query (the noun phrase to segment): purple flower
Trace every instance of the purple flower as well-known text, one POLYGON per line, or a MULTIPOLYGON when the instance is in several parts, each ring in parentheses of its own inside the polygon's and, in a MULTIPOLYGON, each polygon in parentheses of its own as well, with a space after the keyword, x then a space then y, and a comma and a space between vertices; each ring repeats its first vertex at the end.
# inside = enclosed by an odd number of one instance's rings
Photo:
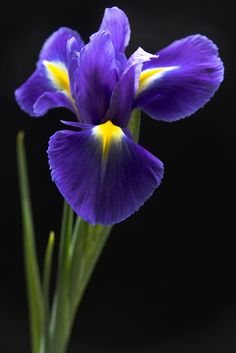
POLYGON ((147 53, 140 48, 127 60, 124 52, 130 37, 130 29, 127 17, 120 9, 114 7, 106 10, 99 31, 91 36, 88 44, 84 44, 79 34, 67 28, 61 28, 50 37, 43 46, 35 72, 16 92, 16 99, 23 110, 35 117, 44 115, 49 109, 57 107, 67 107, 76 115, 78 122, 66 122, 66 124, 80 128, 80 131, 71 131, 65 130, 57 132, 50 138, 48 153, 52 177, 61 193, 77 214, 92 224, 110 225, 122 221, 136 211, 152 194, 159 185, 163 176, 163 166, 162 162, 135 142, 127 128, 128 123, 133 109, 141 109, 156 120, 175 121, 192 114, 209 101, 218 88, 223 78, 223 65, 219 57, 217 48, 213 42, 201 35, 193 35, 177 41, 154 55, 147 53))

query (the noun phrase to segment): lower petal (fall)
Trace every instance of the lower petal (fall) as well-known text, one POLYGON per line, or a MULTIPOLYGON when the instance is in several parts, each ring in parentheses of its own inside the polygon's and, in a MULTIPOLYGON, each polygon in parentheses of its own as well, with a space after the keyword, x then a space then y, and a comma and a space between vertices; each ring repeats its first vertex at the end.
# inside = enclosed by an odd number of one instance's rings
POLYGON ((222 62, 218 55, 218 50, 215 44, 205 36, 199 35, 194 35, 174 42, 170 45, 157 53, 157 57, 144 64, 142 72, 140 76, 140 82, 136 98, 135 106, 140 108, 156 120, 173 121, 183 118, 192 114, 208 102, 217 90, 223 79, 224 70, 222 62))
POLYGON ((76 213, 92 224, 96 224, 109 225, 120 222, 128 217, 140 208, 143 204, 152 194, 159 185, 163 176, 163 165, 161 161, 132 140, 122 129, 114 125, 110 122, 93 127, 92 129, 77 132, 73 131, 61 131, 54 134, 50 139, 48 153, 52 178, 55 182, 61 193, 76 213))
POLYGON ((73 87, 70 87, 70 79, 68 69, 68 52, 67 43, 72 37, 76 43, 77 52, 79 51, 84 45, 79 35, 74 31, 68 28, 62 27, 55 32, 47 39, 42 48, 36 70, 34 72, 26 82, 15 91, 16 100, 22 109, 30 115, 36 117, 44 115, 51 108, 62 106, 68 108, 77 114, 73 97, 73 87), (47 105, 47 100, 49 104, 47 105))

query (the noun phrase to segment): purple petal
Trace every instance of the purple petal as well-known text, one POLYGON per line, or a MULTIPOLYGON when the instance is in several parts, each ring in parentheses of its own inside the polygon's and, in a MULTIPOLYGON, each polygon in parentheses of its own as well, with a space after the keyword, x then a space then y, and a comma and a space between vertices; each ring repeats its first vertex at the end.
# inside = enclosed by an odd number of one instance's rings
POLYGON ((126 126, 130 117, 137 88, 142 67, 144 62, 148 61, 153 55, 146 52, 142 49, 138 48, 129 59, 126 63, 123 73, 120 78, 116 85, 112 95, 109 109, 107 113, 106 118, 113 121, 116 124, 120 126, 126 126))
POLYGON ((91 36, 90 42, 84 47, 82 49, 80 53, 78 79, 78 91, 76 92, 77 102, 77 106, 80 113, 81 121, 95 125, 103 121, 109 106, 111 94, 117 81, 117 68, 114 49, 109 33, 104 31, 100 31, 91 36))
POLYGON ((129 22, 127 17, 123 11, 116 7, 111 7, 113 8, 107 8, 105 11, 103 19, 100 28, 100 30, 105 30, 109 32, 110 32, 112 41, 114 46, 117 51, 123 52, 128 44, 129 43, 130 35, 130 29, 129 22))
POLYGON ((61 120, 61 124, 62 123, 65 125, 81 129, 92 129, 94 126, 90 124, 88 124, 77 122, 69 121, 61 120))
POLYGON ((67 95, 62 92, 55 92, 57 93, 51 92, 45 92, 47 93, 42 94, 38 100, 37 100, 33 106, 34 113, 38 115, 39 116, 45 115, 49 109, 60 107, 65 107, 75 112, 72 108, 71 103, 67 96, 67 95))
POLYGON ((117 67, 117 73, 119 77, 124 71, 127 65, 127 58, 125 54, 120 52, 115 52, 116 63, 117 67))
POLYGON ((181 40, 176 41, 166 48, 160 51, 157 57, 144 65, 142 73, 140 77, 140 84, 136 100, 135 106, 139 107, 156 120, 174 121, 183 118, 192 114, 208 102, 218 88, 223 79, 223 75, 224 71, 223 64, 218 55, 218 50, 214 43, 204 36, 198 35, 193 35, 181 40))
POLYGON ((58 61, 64 63, 67 67, 67 42, 70 38, 74 37, 76 41, 77 45, 77 50, 79 51, 84 45, 84 43, 79 34, 75 31, 65 27, 62 27, 56 31, 46 40, 40 53, 39 63, 43 60, 54 61, 58 61))
POLYGON ((108 225, 120 222, 128 217, 133 213, 138 210, 160 184, 163 174, 163 167, 162 162, 125 135, 119 127, 121 134, 118 141, 117 139, 110 141, 109 148, 104 163, 104 153, 101 141, 98 137, 97 132, 98 126, 90 130, 85 130, 80 132, 64 131, 58 132, 51 137, 48 151, 50 167, 52 171, 52 177, 63 196, 77 214, 92 224, 99 224, 108 225))
MULTIPOLYGON (((71 94, 74 100, 74 101, 76 105, 76 93, 78 90, 78 84, 79 86, 78 77, 78 62, 80 54, 80 48, 77 41, 75 37, 73 37, 67 41, 67 50, 68 70, 69 77, 71 92, 71 94)), ((77 114, 78 116, 78 112, 77 110, 77 114)))
POLYGON ((16 100, 22 109, 32 116, 41 116, 45 114, 47 110, 55 107, 62 106, 69 108, 76 113, 70 90, 70 85, 68 71, 67 48, 67 42, 71 37, 76 38, 77 48, 78 50, 84 45, 80 37, 76 32, 66 28, 60 28, 59 30, 53 33, 45 43, 41 51, 39 60, 37 64, 37 68, 28 80, 19 88, 15 91, 16 100), (58 71, 59 77, 52 72, 51 66, 58 71), (50 97, 48 100, 49 104, 46 108, 46 101, 45 97, 50 97), (43 102, 43 108, 40 108, 38 102, 43 102))
POLYGON ((109 109, 106 115, 106 120, 111 120, 117 125, 125 127, 131 114, 132 108, 133 103, 135 95, 135 66, 131 66, 128 71, 124 73, 119 81, 116 86, 113 92, 109 109))
POLYGON ((43 68, 39 69, 37 69, 27 81, 19 88, 15 91, 15 95, 17 103, 20 105, 21 109, 28 113, 29 115, 37 117, 37 116, 41 116, 41 114, 34 111, 34 105, 37 100, 46 92, 52 92, 54 91, 49 81, 45 76, 45 74, 43 68))

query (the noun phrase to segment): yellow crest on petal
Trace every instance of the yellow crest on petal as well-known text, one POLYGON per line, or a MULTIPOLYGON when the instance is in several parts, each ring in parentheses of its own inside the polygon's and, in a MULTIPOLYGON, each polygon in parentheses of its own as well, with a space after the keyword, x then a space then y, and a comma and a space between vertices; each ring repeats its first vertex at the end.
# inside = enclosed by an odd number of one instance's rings
POLYGON ((102 145, 102 153, 104 157, 107 156, 110 146, 112 142, 119 142, 123 139, 124 134, 121 128, 115 125, 110 121, 108 121, 105 123, 97 126, 93 128, 93 134, 101 141, 102 145))
POLYGON ((139 80, 139 85, 138 89, 137 94, 139 93, 148 87, 151 83, 157 79, 161 78, 166 72, 174 70, 179 68, 179 66, 169 66, 171 67, 166 67, 152 68, 145 70, 142 72, 141 72, 139 80))
POLYGON ((71 99, 70 85, 68 71, 66 67, 63 63, 58 61, 54 61, 50 62, 51 61, 44 60, 43 63, 47 71, 47 73, 48 77, 53 84, 56 89, 62 91, 64 91, 71 99))

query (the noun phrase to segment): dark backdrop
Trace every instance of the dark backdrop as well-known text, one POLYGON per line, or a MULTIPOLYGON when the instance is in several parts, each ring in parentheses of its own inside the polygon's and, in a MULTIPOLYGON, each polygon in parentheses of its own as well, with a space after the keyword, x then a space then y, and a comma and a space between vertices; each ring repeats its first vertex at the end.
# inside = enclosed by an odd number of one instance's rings
POLYGON ((58 236, 61 214, 62 200, 49 175, 46 152, 49 137, 57 130, 63 128, 58 119, 70 119, 71 113, 62 109, 54 110, 41 119, 32 119, 20 110, 14 100, 13 90, 24 82, 34 69, 39 51, 45 39, 60 26, 65 25, 77 29, 86 41, 91 33, 97 30, 105 7, 117 5, 126 12, 130 20, 132 32, 129 54, 140 45, 147 51, 154 52, 175 40, 194 33, 203 33, 217 43, 226 68, 225 80, 220 89, 210 103, 190 118, 171 124, 154 121, 144 115, 142 121, 141 144, 163 161, 165 165, 165 178, 153 197, 135 215, 115 227, 83 300, 75 325, 68 353, 236 353, 236 288, 235 199, 234 195, 235 187, 235 54, 233 32, 235 25, 235 9, 230 1, 200 0, 192 2, 187 0, 167 1, 146 0, 141 3, 129 1, 78 1, 44 0, 27 2, 23 0, 17 2, 5 1, 5 6, 1 8, 1 81, 0 100, 1 122, 0 136, 1 148, 1 243, 0 260, 1 278, 0 301, 0 353, 30 353, 22 252, 22 242, 19 199, 15 155, 15 139, 17 131, 21 129, 25 130, 39 257, 41 262, 49 231, 54 228, 58 236))

